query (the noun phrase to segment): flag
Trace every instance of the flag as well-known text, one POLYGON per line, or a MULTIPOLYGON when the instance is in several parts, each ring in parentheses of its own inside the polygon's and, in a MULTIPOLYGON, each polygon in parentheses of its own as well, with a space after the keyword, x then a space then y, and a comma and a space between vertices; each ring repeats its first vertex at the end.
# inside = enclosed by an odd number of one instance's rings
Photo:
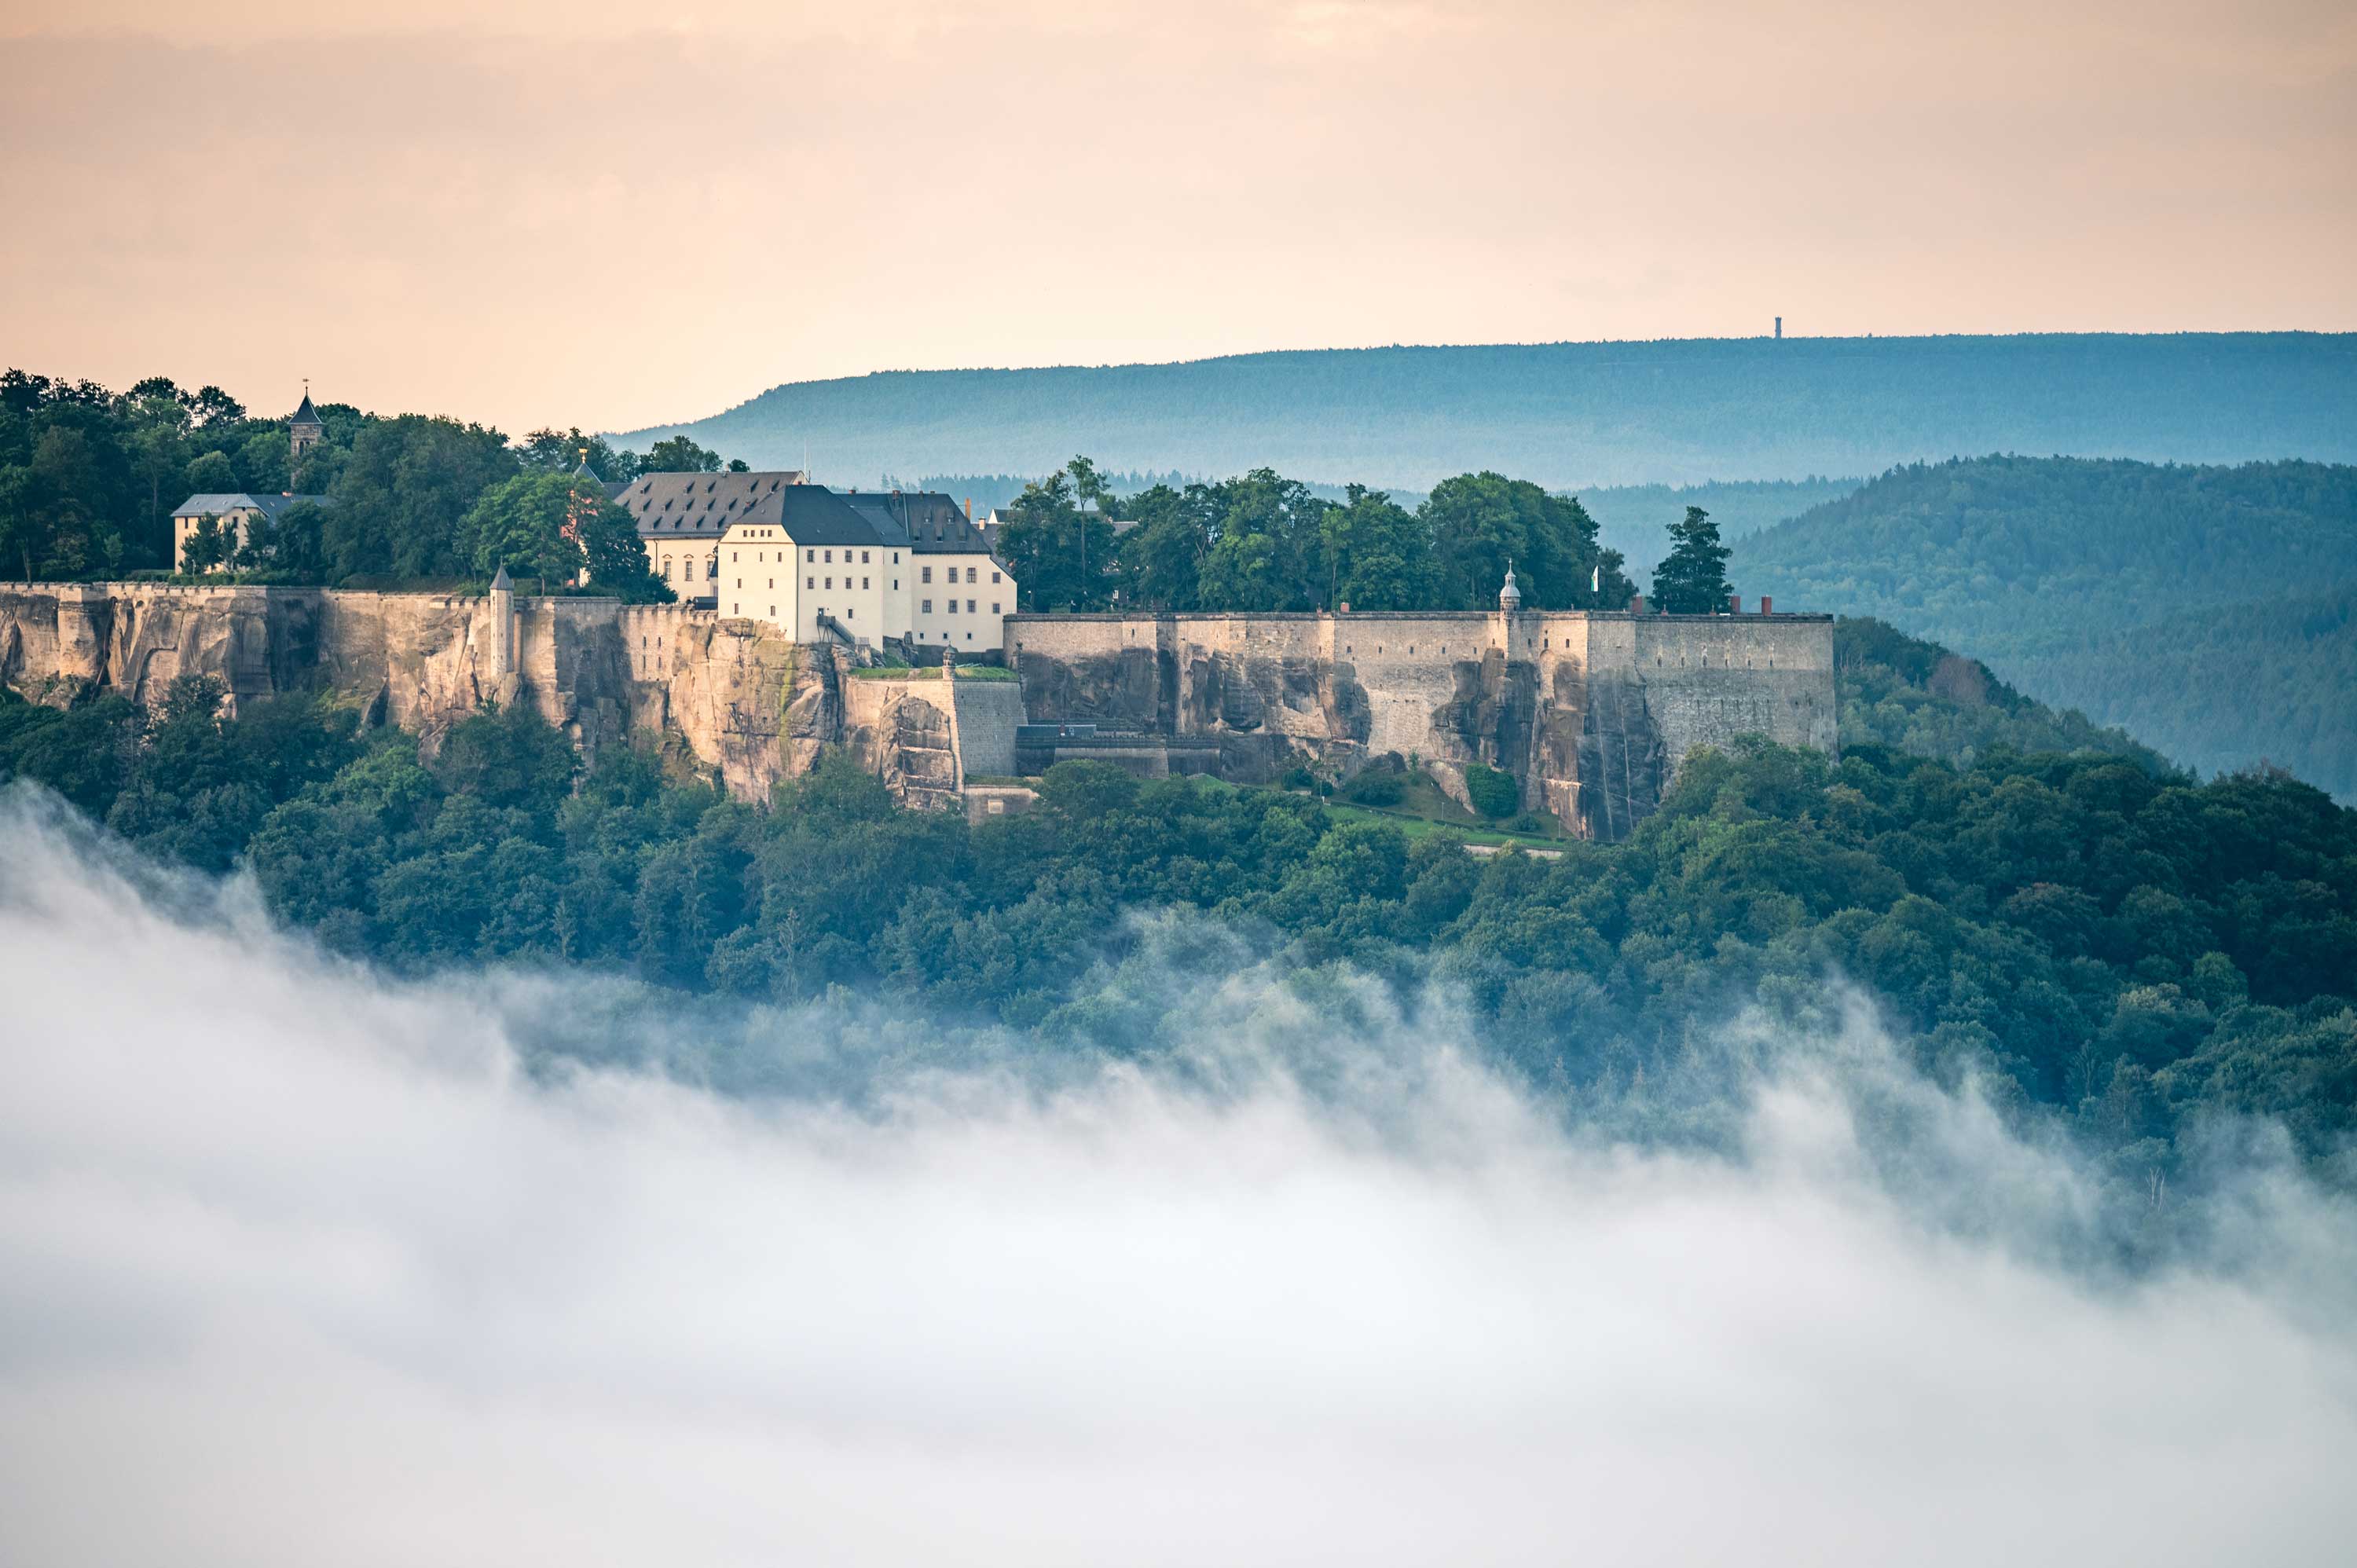
POLYGON ((1591 593, 1600 592, 1600 564, 1591 567, 1591 593))

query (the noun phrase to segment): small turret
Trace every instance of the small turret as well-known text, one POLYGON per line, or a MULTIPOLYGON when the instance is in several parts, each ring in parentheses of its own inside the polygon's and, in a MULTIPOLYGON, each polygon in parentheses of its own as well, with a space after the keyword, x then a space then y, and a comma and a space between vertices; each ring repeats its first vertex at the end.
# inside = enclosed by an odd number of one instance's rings
POLYGON ((495 688, 515 673, 515 618, 513 584, 503 564, 490 584, 489 596, 491 622, 484 672, 495 688))
POLYGON ((324 424, 314 408, 307 379, 302 403, 289 419, 290 460, 289 472, 290 489, 307 452, 318 445, 324 436, 324 424))
POLYGON ((1522 595, 1517 585, 1514 574, 1510 561, 1499 596, 1499 602, 1501 611, 1511 614, 1518 612, 1522 604, 1522 595))

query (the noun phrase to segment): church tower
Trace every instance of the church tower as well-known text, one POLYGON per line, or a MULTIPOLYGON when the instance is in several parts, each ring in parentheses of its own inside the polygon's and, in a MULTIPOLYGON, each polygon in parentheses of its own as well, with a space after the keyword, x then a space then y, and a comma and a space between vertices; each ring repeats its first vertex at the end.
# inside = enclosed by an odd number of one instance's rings
POLYGON ((290 456, 288 477, 290 490, 307 452, 318 444, 324 436, 324 424, 316 412, 310 396, 307 379, 305 384, 305 392, 301 404, 289 418, 290 456))

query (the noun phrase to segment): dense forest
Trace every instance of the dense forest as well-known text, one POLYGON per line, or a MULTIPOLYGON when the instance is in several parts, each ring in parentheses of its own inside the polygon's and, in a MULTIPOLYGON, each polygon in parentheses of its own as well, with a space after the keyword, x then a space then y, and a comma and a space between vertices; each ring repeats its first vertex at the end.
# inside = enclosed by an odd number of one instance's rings
MULTIPOLYGON (((1663 526, 1691 504, 1708 511, 1727 541, 1737 540, 1857 490, 1863 479, 1812 478, 1804 479, 1585 488, 1574 497, 1597 523, 1601 546, 1619 553, 1629 572, 1650 574, 1667 546, 1663 526)), ((910 487, 972 500, 976 517, 1011 504, 1044 475, 954 474, 927 476, 910 487)), ((1169 473, 1119 472, 1104 475, 1105 485, 1118 495, 1133 494, 1159 487, 1182 491, 1190 483, 1208 482, 1207 476, 1169 473)), ((1308 493, 1329 503, 1347 503, 1350 486, 1304 480, 1308 493)), ((1394 489, 1390 498, 1408 511, 1419 510, 1428 499, 1428 491, 1394 489)), ((898 484, 894 476, 887 474, 887 487, 898 484)))
POLYGON ((618 481, 645 471, 719 468, 720 457, 686 441, 671 441, 640 456, 576 431, 537 430, 515 442, 488 426, 423 415, 376 416, 337 403, 318 407, 326 434, 292 473, 286 419, 257 417, 218 386, 189 391, 154 377, 124 391, 11 370, 0 375, 0 572, 21 580, 102 578, 167 573, 172 567, 171 509, 191 494, 242 492, 316 494, 327 504, 292 508, 233 560, 223 549, 215 562, 251 581, 318 583, 491 577, 499 568, 554 581, 587 568, 597 591, 638 599, 670 596, 646 570, 630 521, 586 485, 578 498, 563 478, 586 458, 598 478, 618 481))
POLYGON ((1265 468, 1218 482, 1159 483, 1126 497, 1116 492, 1088 457, 1076 457, 999 510, 1005 522, 995 547, 1020 585, 1020 607, 1025 610, 1222 612, 1493 608, 1510 565, 1530 608, 1620 608, 1636 589, 1580 502, 1495 473, 1464 474, 1442 482, 1412 511, 1384 493, 1351 485, 1340 504, 1321 499, 1314 488, 1265 468))
POLYGON ((1897 468, 1845 498, 1736 543, 1731 574, 1742 591, 1774 594, 1781 603, 1871 617, 1975 654, 2030 695, 2122 727, 2205 772, 2269 759, 2346 799, 2357 799, 2357 705, 2349 701, 2353 650, 2350 607, 2357 594, 2357 467, 2291 461, 2210 468, 2061 457, 1994 456, 1897 468))
POLYGON ((2256 760, 2286 768, 2352 802, 2357 799, 2357 582, 2345 581, 2336 588, 2187 612, 2120 631, 2065 633, 2029 643, 2009 661, 2024 683, 2135 733, 2186 765, 2204 773, 2233 769, 2256 760))
POLYGON ((910 371, 781 385, 716 416, 637 433, 634 443, 683 434, 765 467, 800 467, 806 449, 822 478, 858 483, 877 473, 1044 473, 1077 449, 1115 469, 1232 473, 1264 466, 1328 482, 1353 479, 1410 494, 1469 468, 1516 473, 1553 489, 1878 473, 1896 464, 1986 451, 2063 452, 2211 463, 2295 456, 2357 462, 2357 336, 2285 333, 1673 340, 1277 352, 1161 365, 910 371))
MULTIPOLYGON (((716 998, 802 999, 837 985, 907 997, 945 1020, 997 1019, 1056 1042, 1146 1055, 1163 1048, 1178 986, 1210 983, 1246 949, 1284 966, 1305 991, 1347 1010, 1346 972, 1377 977, 1410 1009, 1443 997, 1470 1009, 1498 1061, 1549 1094, 1626 1093, 1691 1061, 1689 1038, 1748 1000, 1787 1011, 1830 1005, 1829 977, 1867 987, 1932 1071, 1985 1076, 2019 1115, 2052 1116, 2078 1129, 2136 1181, 2174 1168, 2213 1113, 2277 1117, 2307 1156, 2330 1164, 2357 1121, 2357 814, 2284 775, 2252 771, 2201 784, 2126 747, 2027 752, 2008 743, 2070 732, 1946 654, 1875 628, 1851 627, 1845 653, 1845 721, 1912 708, 1909 736, 1960 755, 1927 757, 1852 735, 1840 759, 1752 742, 1690 757, 1663 809, 1625 843, 1478 859, 1454 838, 1337 817, 1315 791, 1233 788, 1208 780, 1141 781, 1101 765, 1061 763, 1042 779, 1039 811, 970 826, 960 815, 898 811, 878 782, 835 752, 759 811, 632 749, 608 748, 586 775, 566 740, 525 710, 481 714, 453 727, 429 759, 410 735, 359 730, 353 714, 302 695, 255 703, 225 723, 205 682, 191 677, 146 716, 113 697, 72 712, 0 704, 0 775, 41 781, 154 855, 214 871, 249 866, 271 908, 334 949, 409 972, 489 961, 585 965, 716 998), (1943 741, 1938 705, 1964 710, 1943 741)), ((759 1063, 718 1060, 705 1071, 758 1079, 759 1063)))

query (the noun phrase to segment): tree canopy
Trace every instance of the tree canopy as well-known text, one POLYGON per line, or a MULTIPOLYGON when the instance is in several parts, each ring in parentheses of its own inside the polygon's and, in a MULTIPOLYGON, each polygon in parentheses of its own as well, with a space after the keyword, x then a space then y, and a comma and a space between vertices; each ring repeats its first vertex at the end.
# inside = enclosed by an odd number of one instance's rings
POLYGON ((1717 530, 1704 509, 1688 505, 1683 521, 1670 524, 1671 550, 1653 572, 1653 598, 1655 607, 1666 613, 1707 614, 1727 610, 1733 591, 1725 568, 1730 552, 1719 541, 1717 530))
MULTIPOLYGON (((759 811, 625 746, 607 746, 585 774, 565 738, 523 707, 467 718, 428 750, 399 732, 356 733, 350 710, 304 696, 246 704, 230 720, 209 682, 183 682, 145 718, 115 698, 68 712, 0 701, 0 774, 44 781, 156 855, 214 870, 248 864, 272 908, 336 949, 407 971, 475 961, 589 964, 683 990, 758 999, 808 998, 836 983, 900 994, 943 1015, 1035 1026, 1044 1043, 1104 1033, 1131 1051, 1153 1050, 1166 1007, 1125 968, 1148 940, 1128 911, 1190 912, 1316 983, 1340 962, 1390 986, 1404 1008, 1437 983, 1506 1068, 1577 1094, 1670 1072, 1735 995, 1803 1007, 1835 975, 1867 989, 1928 1068, 1998 1086, 1996 1103, 2048 1114, 2143 1170, 2173 1168, 2218 1114, 2277 1116, 2303 1152, 2324 1159, 2357 1130, 2357 814, 2284 776, 2255 771, 2201 783, 2131 752, 2017 750, 2055 721, 1985 693, 1969 714, 2010 714, 1963 759, 1910 755, 1850 731, 1839 758, 1750 741, 1690 756, 1663 808, 1625 843, 1478 860, 1445 834, 1411 839, 1388 822, 1346 820, 1309 795, 1184 779, 1142 781, 1097 764, 1059 764, 1033 813, 982 821, 897 810, 880 782, 834 751, 759 811)), ((1842 678, 1844 718, 1865 710, 1853 671, 1961 710, 1970 682, 1942 651, 1854 627, 1842 678)))

